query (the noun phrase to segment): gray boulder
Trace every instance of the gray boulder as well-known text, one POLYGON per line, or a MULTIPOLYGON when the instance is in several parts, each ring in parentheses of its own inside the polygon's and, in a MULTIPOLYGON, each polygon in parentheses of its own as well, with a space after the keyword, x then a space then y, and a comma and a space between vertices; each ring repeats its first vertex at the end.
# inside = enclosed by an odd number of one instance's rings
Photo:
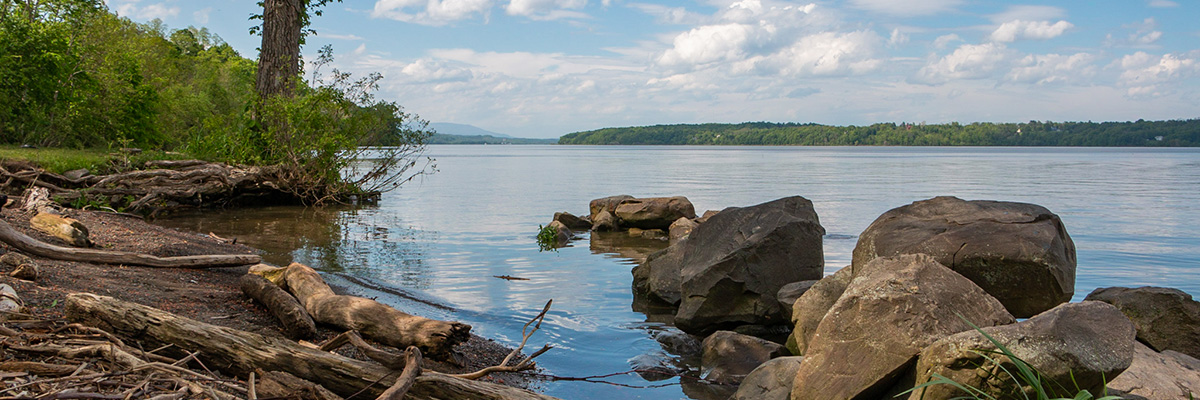
POLYGON ((680 218, 695 218, 695 213, 693 205, 686 197, 680 196, 673 197, 643 198, 626 199, 620 202, 613 213, 619 219, 621 227, 629 227, 645 229, 659 229, 668 230, 671 224, 680 218))
POLYGON ((618 204, 626 200, 632 199, 635 197, 628 195, 618 195, 592 200, 589 205, 589 216, 592 221, 595 221, 596 216, 602 211, 606 211, 610 213, 614 213, 618 204))
POLYGON ((890 210, 878 217, 860 236, 853 254, 852 266, 856 269, 875 258, 907 254, 927 253, 939 262, 966 277, 997 299, 1016 317, 1026 318, 1070 300, 1074 291, 1076 262, 1075 247, 1058 216, 1041 206, 1023 203, 990 201, 966 201, 953 197, 937 197, 890 210))
POLYGON ((578 217, 568 212, 556 212, 553 217, 553 220, 559 222, 573 230, 590 230, 592 225, 590 221, 578 217))
POLYGON ((800 296, 811 288, 818 280, 807 280, 797 282, 789 283, 781 287, 777 293, 775 298, 779 301, 780 306, 788 320, 792 320, 792 309, 796 301, 800 296))
POLYGON ((684 238, 688 237, 694 228, 699 225, 699 224, 688 218, 681 217, 671 224, 668 230, 670 243, 675 244, 684 238))
POLYGON ((681 300, 681 290, 683 259, 685 252, 684 240, 648 256, 646 261, 632 268, 634 292, 651 299, 673 305, 679 304, 681 300))
POLYGON ((713 382, 725 384, 736 384, 741 382, 743 378, 759 366, 772 358, 786 355, 786 350, 781 345, 762 339, 729 331, 717 331, 705 338, 702 344, 701 378, 713 382))
POLYGON ((1193 300, 1192 296, 1182 291, 1170 288, 1150 287, 1131 288, 1112 287, 1096 289, 1084 299, 1106 302, 1113 305, 1132 321, 1137 331, 1137 338, 1157 351, 1174 350, 1188 355, 1194 358, 1200 358, 1200 302, 1193 300))
POLYGON ((617 218, 610 212, 606 210, 602 210, 591 217, 592 225, 591 230, 605 232, 620 230, 617 218))
POLYGON ((915 358, 925 347, 946 336, 971 329, 964 319, 980 326, 990 326, 1012 323, 1014 319, 999 302, 970 281, 925 254, 878 258, 864 265, 820 323, 805 353, 805 359, 798 371, 791 398, 796 400, 813 399, 879 398, 910 372, 915 358))
POLYGON ((803 358, 799 356, 778 357, 770 360, 756 368, 744 378, 737 391, 729 400, 788 400, 796 375, 803 358))
MULTIPOLYGON (((1106 303, 1088 301, 1065 304, 1016 324, 982 328, 982 332, 988 334, 1044 377, 1043 387, 1053 390, 1057 396, 1073 397, 1080 390, 1089 390, 1097 397, 1101 397, 1105 379, 1115 378, 1128 368, 1133 358, 1134 328, 1131 322, 1114 307, 1106 303)), ((999 348, 978 331, 970 330, 941 339, 922 351, 916 369, 916 383, 927 382, 936 373, 964 385, 980 389, 997 398, 1020 398, 1021 392, 1032 393, 1029 386, 1018 386, 1007 371, 1018 372, 1006 357, 991 353, 999 348), (999 361, 1001 366, 989 361, 988 357, 999 361)), ((913 392, 909 399, 948 399, 967 394, 951 385, 933 385, 913 392)))
POLYGON ((791 314, 791 321, 794 328, 785 345, 793 355, 803 355, 817 328, 826 314, 842 295, 852 278, 852 268, 844 267, 833 274, 822 278, 810 288, 793 303, 791 314))
POLYGON ((786 283, 822 278, 824 261, 822 243, 824 232, 810 201, 802 197, 794 196, 744 208, 729 207, 696 228, 681 244, 682 260, 679 310, 676 315, 676 326, 689 333, 701 334, 748 324, 763 325, 780 325, 788 322, 776 296, 780 288, 786 283))
POLYGON ((1106 385, 1110 394, 1116 394, 1127 399, 1153 400, 1164 399, 1189 399, 1200 398, 1200 360, 1181 353, 1169 350, 1159 353, 1139 342, 1133 342, 1134 352, 1132 363, 1126 370, 1106 385))

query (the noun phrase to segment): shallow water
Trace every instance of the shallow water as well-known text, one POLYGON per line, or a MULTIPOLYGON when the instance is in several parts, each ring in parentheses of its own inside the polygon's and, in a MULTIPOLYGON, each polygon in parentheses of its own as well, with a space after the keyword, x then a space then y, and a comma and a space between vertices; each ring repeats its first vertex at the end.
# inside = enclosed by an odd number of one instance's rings
MULTIPOLYGON (((1036 203, 1060 215, 1078 250, 1076 302, 1097 287, 1150 285, 1176 287, 1193 294, 1200 293, 1200 149, 1022 148, 519 146, 432 146, 428 154, 436 159, 440 171, 385 195, 376 207, 312 210, 290 207, 226 211, 167 220, 160 223, 231 238, 267 251, 267 260, 278 265, 297 260, 324 271, 331 282, 427 317, 460 320, 473 325, 475 333, 513 344, 520 340, 521 325, 554 298, 553 308, 530 347, 548 343, 556 346, 538 362, 549 374, 578 377, 627 371, 630 359, 647 354, 672 360, 651 336, 669 327, 658 317, 633 311, 630 288, 633 260, 662 245, 644 241, 613 248, 613 237, 580 240, 556 252, 539 252, 533 235, 557 210, 586 215, 589 200, 622 193, 640 197, 685 195, 699 211, 756 204, 796 194, 811 199, 828 234, 825 241, 826 274, 848 264, 858 233, 885 210, 939 195, 1036 203), (498 274, 530 279, 522 282, 497 279, 498 274)), ((636 375, 618 375, 605 380, 635 388, 600 383, 545 382, 545 393, 564 398, 715 398, 728 394, 673 379, 649 382, 636 375)))

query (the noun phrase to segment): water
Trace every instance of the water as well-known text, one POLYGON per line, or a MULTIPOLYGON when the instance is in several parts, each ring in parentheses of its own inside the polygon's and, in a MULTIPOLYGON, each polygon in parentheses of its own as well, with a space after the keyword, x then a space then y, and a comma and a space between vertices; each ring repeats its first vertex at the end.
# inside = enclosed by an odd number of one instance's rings
MULTIPOLYGON (((538 359, 548 374, 577 377, 627 371, 630 359, 645 354, 667 357, 651 335, 668 328, 659 318, 633 311, 630 287, 633 259, 654 249, 655 243, 636 243, 642 248, 617 251, 585 238, 555 252, 539 252, 534 238, 539 224, 547 224, 556 210, 586 215, 589 200, 622 193, 640 197, 685 195, 699 211, 756 204, 798 194, 812 200, 828 235, 825 241, 826 273, 848 264, 858 233, 888 209, 939 195, 1036 203, 1059 214, 1077 246, 1078 266, 1075 302, 1097 287, 1153 285, 1175 287, 1200 296, 1200 154, 1200 149, 765 147, 432 146, 429 152, 441 171, 384 196, 377 208, 308 210, 293 208, 238 210, 173 220, 163 223, 227 237, 267 250, 270 263, 285 264, 293 260, 317 267, 334 283, 416 314, 470 323, 477 334, 516 345, 522 325, 551 298, 555 302, 542 330, 529 341, 533 349, 550 342, 556 348, 538 359), (495 275, 522 277, 529 281, 507 281, 495 275)), ((583 382, 551 382, 543 384, 546 394, 566 398, 706 398, 724 395, 676 378, 652 382, 635 375, 618 375, 605 380, 631 386, 668 385, 649 389, 583 382)))

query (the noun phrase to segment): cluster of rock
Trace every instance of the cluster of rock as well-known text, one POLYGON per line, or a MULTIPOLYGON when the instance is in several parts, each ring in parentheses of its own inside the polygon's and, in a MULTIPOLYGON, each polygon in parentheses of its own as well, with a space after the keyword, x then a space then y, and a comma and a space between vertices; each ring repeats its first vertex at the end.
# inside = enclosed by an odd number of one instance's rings
POLYGON ((575 237, 574 232, 589 230, 599 232, 627 231, 629 235, 655 239, 668 239, 673 242, 687 235, 696 223, 697 218, 693 205, 686 197, 678 196, 672 197, 638 198, 627 195, 621 195, 592 200, 589 206, 589 216, 579 217, 567 212, 556 212, 549 228, 555 231, 558 245, 562 246, 575 237))
MULTIPOLYGON (((635 294, 676 306, 675 325, 686 333, 702 337, 702 377, 716 383, 742 383, 734 399, 952 398, 966 394, 953 385, 937 384, 906 391, 942 376, 1000 398, 1033 391, 1030 383, 1012 379, 1013 360, 996 352, 1002 347, 1043 374, 1043 385, 1069 397, 1080 391, 1123 393, 1129 398, 1187 398, 1200 393, 1200 304, 1179 290, 1156 288, 1100 288, 1081 303, 1068 303, 1074 292, 1076 262, 1074 245, 1058 216, 1038 205, 938 197, 886 211, 859 236, 851 265, 824 277, 821 226, 811 202, 799 196, 748 207, 730 207, 705 219, 687 218, 690 231, 633 269, 635 294), (791 331, 785 346, 733 332, 773 332, 781 324, 791 331)), ((667 218, 658 218, 655 225, 627 222, 619 211, 645 207, 627 196, 593 200, 591 226, 661 228, 667 218)))

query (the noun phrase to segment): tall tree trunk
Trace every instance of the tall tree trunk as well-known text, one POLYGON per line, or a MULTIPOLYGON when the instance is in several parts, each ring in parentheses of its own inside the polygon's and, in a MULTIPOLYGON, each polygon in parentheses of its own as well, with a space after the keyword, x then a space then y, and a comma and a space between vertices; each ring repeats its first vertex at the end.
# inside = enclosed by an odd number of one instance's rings
POLYGON ((291 97, 294 92, 293 84, 300 71, 300 47, 302 30, 301 13, 306 12, 305 6, 309 0, 264 0, 262 38, 256 84, 256 88, 261 101, 273 96, 291 97))

